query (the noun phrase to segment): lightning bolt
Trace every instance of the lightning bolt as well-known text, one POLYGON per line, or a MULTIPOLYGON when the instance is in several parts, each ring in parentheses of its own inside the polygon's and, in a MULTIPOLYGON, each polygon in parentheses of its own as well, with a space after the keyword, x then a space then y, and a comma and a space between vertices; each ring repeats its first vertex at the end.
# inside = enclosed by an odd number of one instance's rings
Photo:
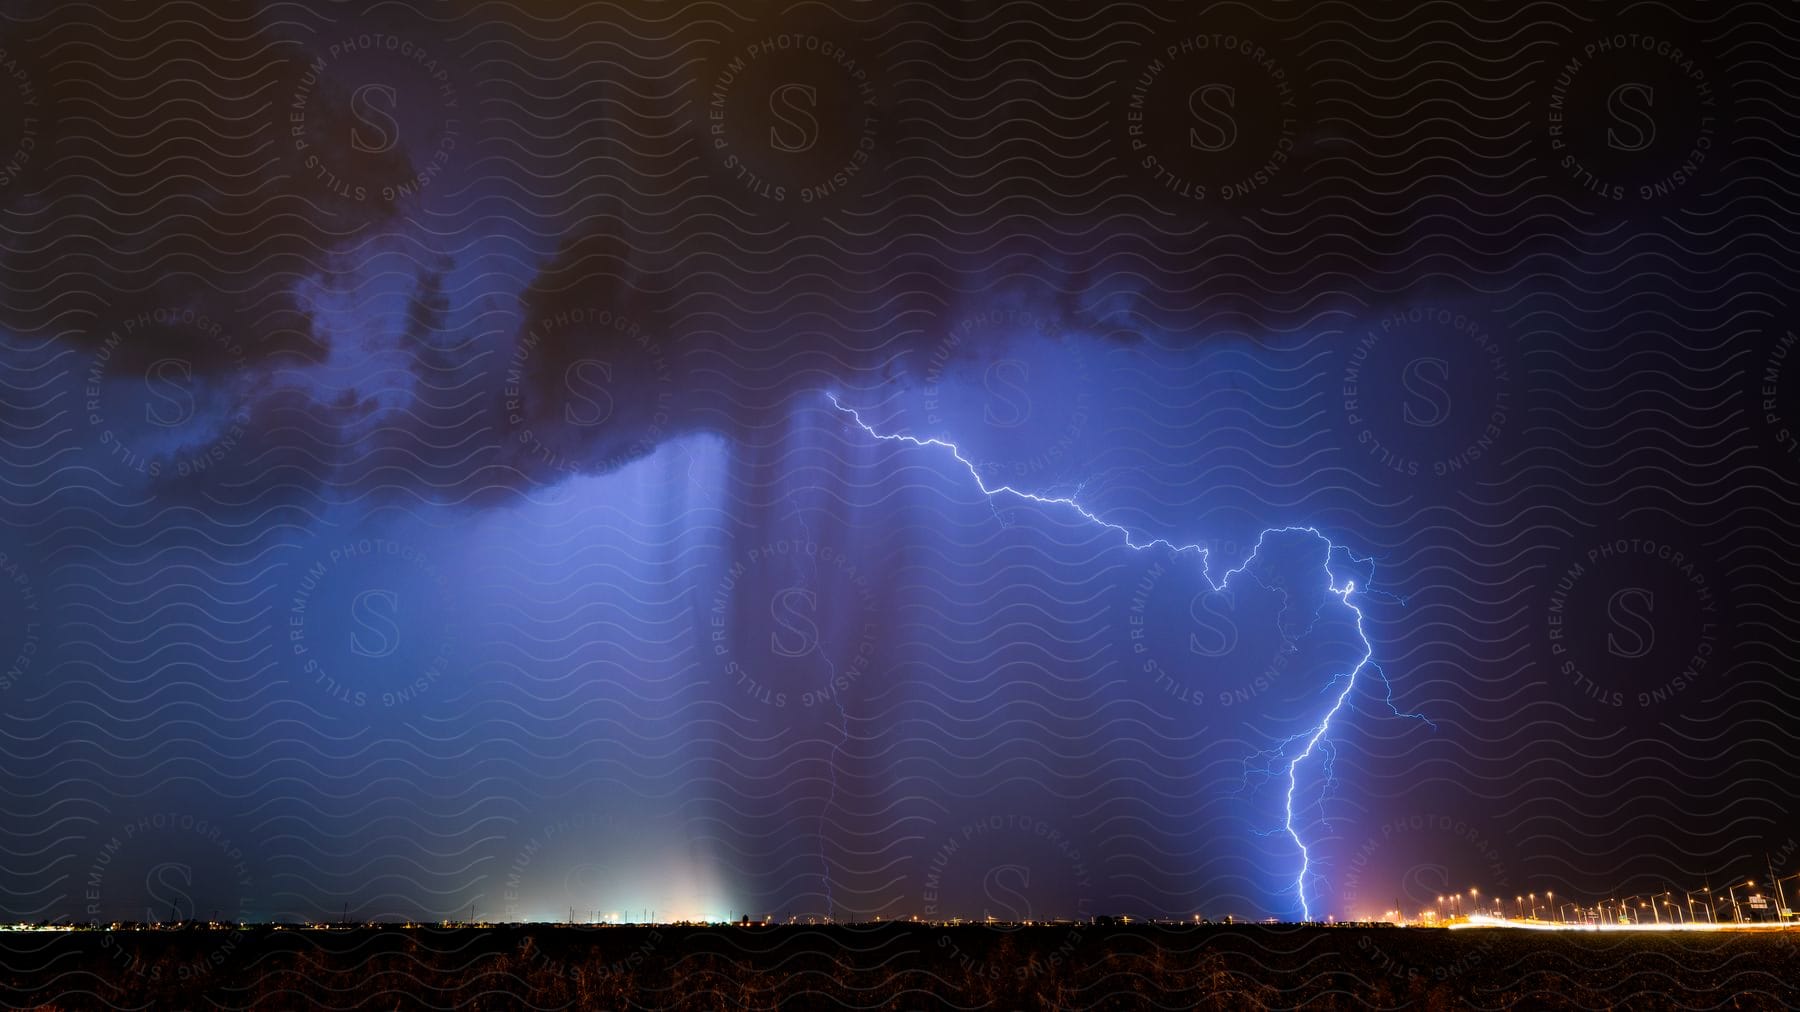
POLYGON ((1312 526, 1293 526, 1265 529, 1244 562, 1215 581, 1211 575, 1209 550, 1201 544, 1177 544, 1161 537, 1139 543, 1127 528, 1096 515, 1072 497, 1045 496, 1006 485, 989 486, 974 463, 953 443, 939 438, 922 438, 902 433, 881 433, 864 421, 858 411, 841 403, 835 394, 827 394, 832 406, 874 439, 945 450, 968 471, 977 488, 991 500, 1003 495, 1042 505, 1067 508, 1094 525, 1119 533, 1126 546, 1139 551, 1161 547, 1177 555, 1190 552, 1200 555, 1202 574, 1215 592, 1227 590, 1233 578, 1247 569, 1256 559, 1268 534, 1307 533, 1325 546, 1324 570, 1328 589, 1355 615, 1355 629, 1364 651, 1352 669, 1333 678, 1342 685, 1331 706, 1314 727, 1283 740, 1266 754, 1281 757, 1298 741, 1305 745, 1288 760, 1284 829, 1299 850, 1301 859, 1295 885, 1304 920, 1312 920, 1305 884, 1310 867, 1310 852, 1295 826, 1294 807, 1298 767, 1317 751, 1324 753, 1325 782, 1320 797, 1333 783, 1330 747, 1325 742, 1332 718, 1342 709, 1356 685, 1358 675, 1368 668, 1380 677, 1387 690, 1386 702, 1396 715, 1418 719, 1436 728, 1419 713, 1402 714, 1393 701, 1392 686, 1382 669, 1372 661, 1374 651, 1364 627, 1364 613, 1351 599, 1358 589, 1355 580, 1347 578, 1340 583, 1332 568, 1332 558, 1340 551, 1352 565, 1373 562, 1368 558, 1359 558, 1312 526))

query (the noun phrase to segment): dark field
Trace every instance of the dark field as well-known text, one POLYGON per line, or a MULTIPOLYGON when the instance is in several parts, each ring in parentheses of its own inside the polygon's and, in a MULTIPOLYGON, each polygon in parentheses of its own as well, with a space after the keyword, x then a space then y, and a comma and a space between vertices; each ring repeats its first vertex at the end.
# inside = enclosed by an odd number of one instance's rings
POLYGON ((1372 928, 1094 926, 1070 925, 1007 929, 890 924, 874 926, 740 928, 640 927, 364 928, 334 931, 277 930, 30 933, 0 931, 0 1006, 35 1009, 279 1009, 312 1008, 453 1009, 717 1008, 1002 1009, 1501 1007, 1566 1008, 1785 1008, 1800 1003, 1800 934, 1628 935, 1372 928))

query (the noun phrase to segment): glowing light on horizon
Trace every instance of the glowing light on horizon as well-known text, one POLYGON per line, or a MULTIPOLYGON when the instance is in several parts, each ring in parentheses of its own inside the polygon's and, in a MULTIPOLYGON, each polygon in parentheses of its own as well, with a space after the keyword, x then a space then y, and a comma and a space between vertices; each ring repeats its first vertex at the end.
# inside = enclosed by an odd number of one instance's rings
MULTIPOLYGON (((978 489, 990 499, 1003 494, 1042 505, 1066 507, 1091 523, 1120 534, 1125 545, 1139 551, 1162 547, 1177 555, 1193 551, 1201 557, 1201 573, 1215 592, 1227 589, 1233 577, 1247 569, 1256 560, 1268 534, 1309 533, 1325 546, 1324 569, 1327 587, 1355 615, 1355 629, 1364 651, 1351 670, 1332 679, 1344 683, 1332 704, 1315 726, 1281 741, 1268 753, 1280 758, 1288 747, 1304 738, 1305 746, 1288 761, 1284 829, 1299 849, 1301 860, 1295 883, 1304 921, 1312 920, 1304 884, 1311 865, 1309 851, 1294 824, 1293 804, 1299 766, 1317 750, 1329 731, 1331 721, 1341 709, 1356 685, 1357 676, 1366 668, 1372 668, 1387 686, 1387 703, 1396 715, 1414 717, 1436 728, 1420 714, 1402 714, 1392 702, 1392 688, 1379 666, 1372 663, 1373 649, 1365 631, 1363 611, 1350 599, 1357 587, 1355 579, 1346 579, 1340 584, 1332 569, 1332 556, 1341 549, 1352 564, 1372 563, 1371 559, 1357 557, 1312 526, 1290 526, 1264 529, 1244 562, 1215 581, 1210 574, 1210 550, 1199 544, 1177 544, 1161 537, 1138 543, 1128 528, 1097 516, 1071 497, 1044 496, 1007 485, 988 486, 974 463, 954 443, 939 438, 883 433, 865 423, 856 409, 843 405, 833 392, 827 394, 832 406, 877 440, 944 449, 968 471, 978 489)), ((1333 782, 1330 752, 1326 751, 1323 758, 1324 790, 1333 782)))

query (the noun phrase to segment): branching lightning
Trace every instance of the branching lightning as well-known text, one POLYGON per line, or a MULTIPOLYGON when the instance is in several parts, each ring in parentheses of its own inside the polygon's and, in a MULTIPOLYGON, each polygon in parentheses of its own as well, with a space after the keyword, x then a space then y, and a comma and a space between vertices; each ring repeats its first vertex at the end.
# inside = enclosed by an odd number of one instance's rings
POLYGON ((1386 701, 1397 715, 1426 720, 1421 714, 1401 714, 1393 702, 1392 687, 1380 667, 1372 662, 1373 647, 1364 628, 1364 613, 1351 599, 1358 589, 1354 579, 1346 578, 1340 583, 1332 568, 1333 558, 1340 551, 1350 564, 1370 563, 1370 559, 1356 557, 1312 526, 1293 526, 1265 529, 1244 562, 1215 581, 1211 575, 1209 550, 1201 544, 1179 544, 1159 538, 1139 543, 1127 528, 1094 514, 1072 497, 1043 496, 1006 485, 989 486, 977 467, 955 444, 941 439, 879 432, 864 421, 856 409, 842 405, 834 394, 827 394, 833 406, 874 439, 945 450, 971 474, 977 488, 990 499, 1004 495, 1039 504, 1068 508, 1090 523, 1119 533, 1125 545, 1138 551, 1161 547, 1177 555, 1190 552, 1200 555, 1202 574, 1215 591, 1226 591, 1234 577, 1246 570, 1257 558, 1268 534, 1309 533, 1325 547, 1324 569, 1328 589, 1352 612, 1363 653, 1351 669, 1332 680, 1342 685, 1329 708, 1314 727, 1281 741, 1266 754, 1281 758, 1298 741, 1305 745, 1287 760, 1284 830, 1300 851, 1300 865, 1295 884, 1304 920, 1311 920, 1311 909, 1306 897, 1306 880, 1310 866, 1310 854, 1295 825, 1294 804, 1299 766, 1317 751, 1323 753, 1324 789, 1328 791, 1332 782, 1331 756, 1326 738, 1333 718, 1345 705, 1362 671, 1370 668, 1380 677, 1387 690, 1386 701))

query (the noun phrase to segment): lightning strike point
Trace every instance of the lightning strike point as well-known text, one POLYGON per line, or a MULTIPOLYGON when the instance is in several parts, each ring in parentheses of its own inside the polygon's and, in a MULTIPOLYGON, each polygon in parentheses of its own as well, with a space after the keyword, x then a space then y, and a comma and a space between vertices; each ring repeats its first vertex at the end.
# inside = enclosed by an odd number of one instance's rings
POLYGON ((1071 497, 1047 497, 1005 485, 989 486, 974 463, 952 441, 879 432, 864 421, 857 410, 841 403, 835 392, 825 392, 834 409, 850 418, 859 428, 876 440, 943 449, 967 470, 978 489, 991 500, 1002 494, 1042 505, 1066 507, 1091 523, 1120 534, 1125 545, 1138 551, 1160 547, 1177 554, 1193 552, 1200 556, 1202 574, 1215 591, 1225 591, 1234 576, 1245 571, 1256 559, 1268 534, 1309 533, 1325 546, 1324 570, 1327 588, 1342 600, 1355 617, 1355 628, 1364 652, 1357 662, 1342 678, 1343 685, 1329 709, 1315 726, 1285 740, 1269 753, 1279 759, 1293 743, 1305 739, 1305 746, 1288 761, 1284 829, 1300 852, 1300 867, 1294 882, 1304 921, 1313 919, 1306 896, 1306 881, 1312 858, 1294 823, 1294 796, 1298 788, 1298 767, 1318 750, 1324 751, 1325 790, 1334 782, 1329 746, 1321 746, 1329 731, 1331 720, 1344 706, 1364 668, 1373 670, 1387 687, 1386 702, 1395 715, 1421 720, 1435 730, 1435 725, 1418 713, 1401 713, 1393 702, 1392 685, 1380 667, 1372 663, 1373 647, 1364 628, 1364 613, 1351 599, 1357 587, 1355 579, 1346 579, 1340 587, 1332 571, 1332 557, 1340 549, 1353 564, 1371 562, 1334 543, 1314 526, 1290 526, 1264 529, 1246 560, 1216 581, 1211 577, 1209 550, 1198 544, 1179 544, 1160 538, 1138 543, 1124 526, 1100 518, 1071 497))

